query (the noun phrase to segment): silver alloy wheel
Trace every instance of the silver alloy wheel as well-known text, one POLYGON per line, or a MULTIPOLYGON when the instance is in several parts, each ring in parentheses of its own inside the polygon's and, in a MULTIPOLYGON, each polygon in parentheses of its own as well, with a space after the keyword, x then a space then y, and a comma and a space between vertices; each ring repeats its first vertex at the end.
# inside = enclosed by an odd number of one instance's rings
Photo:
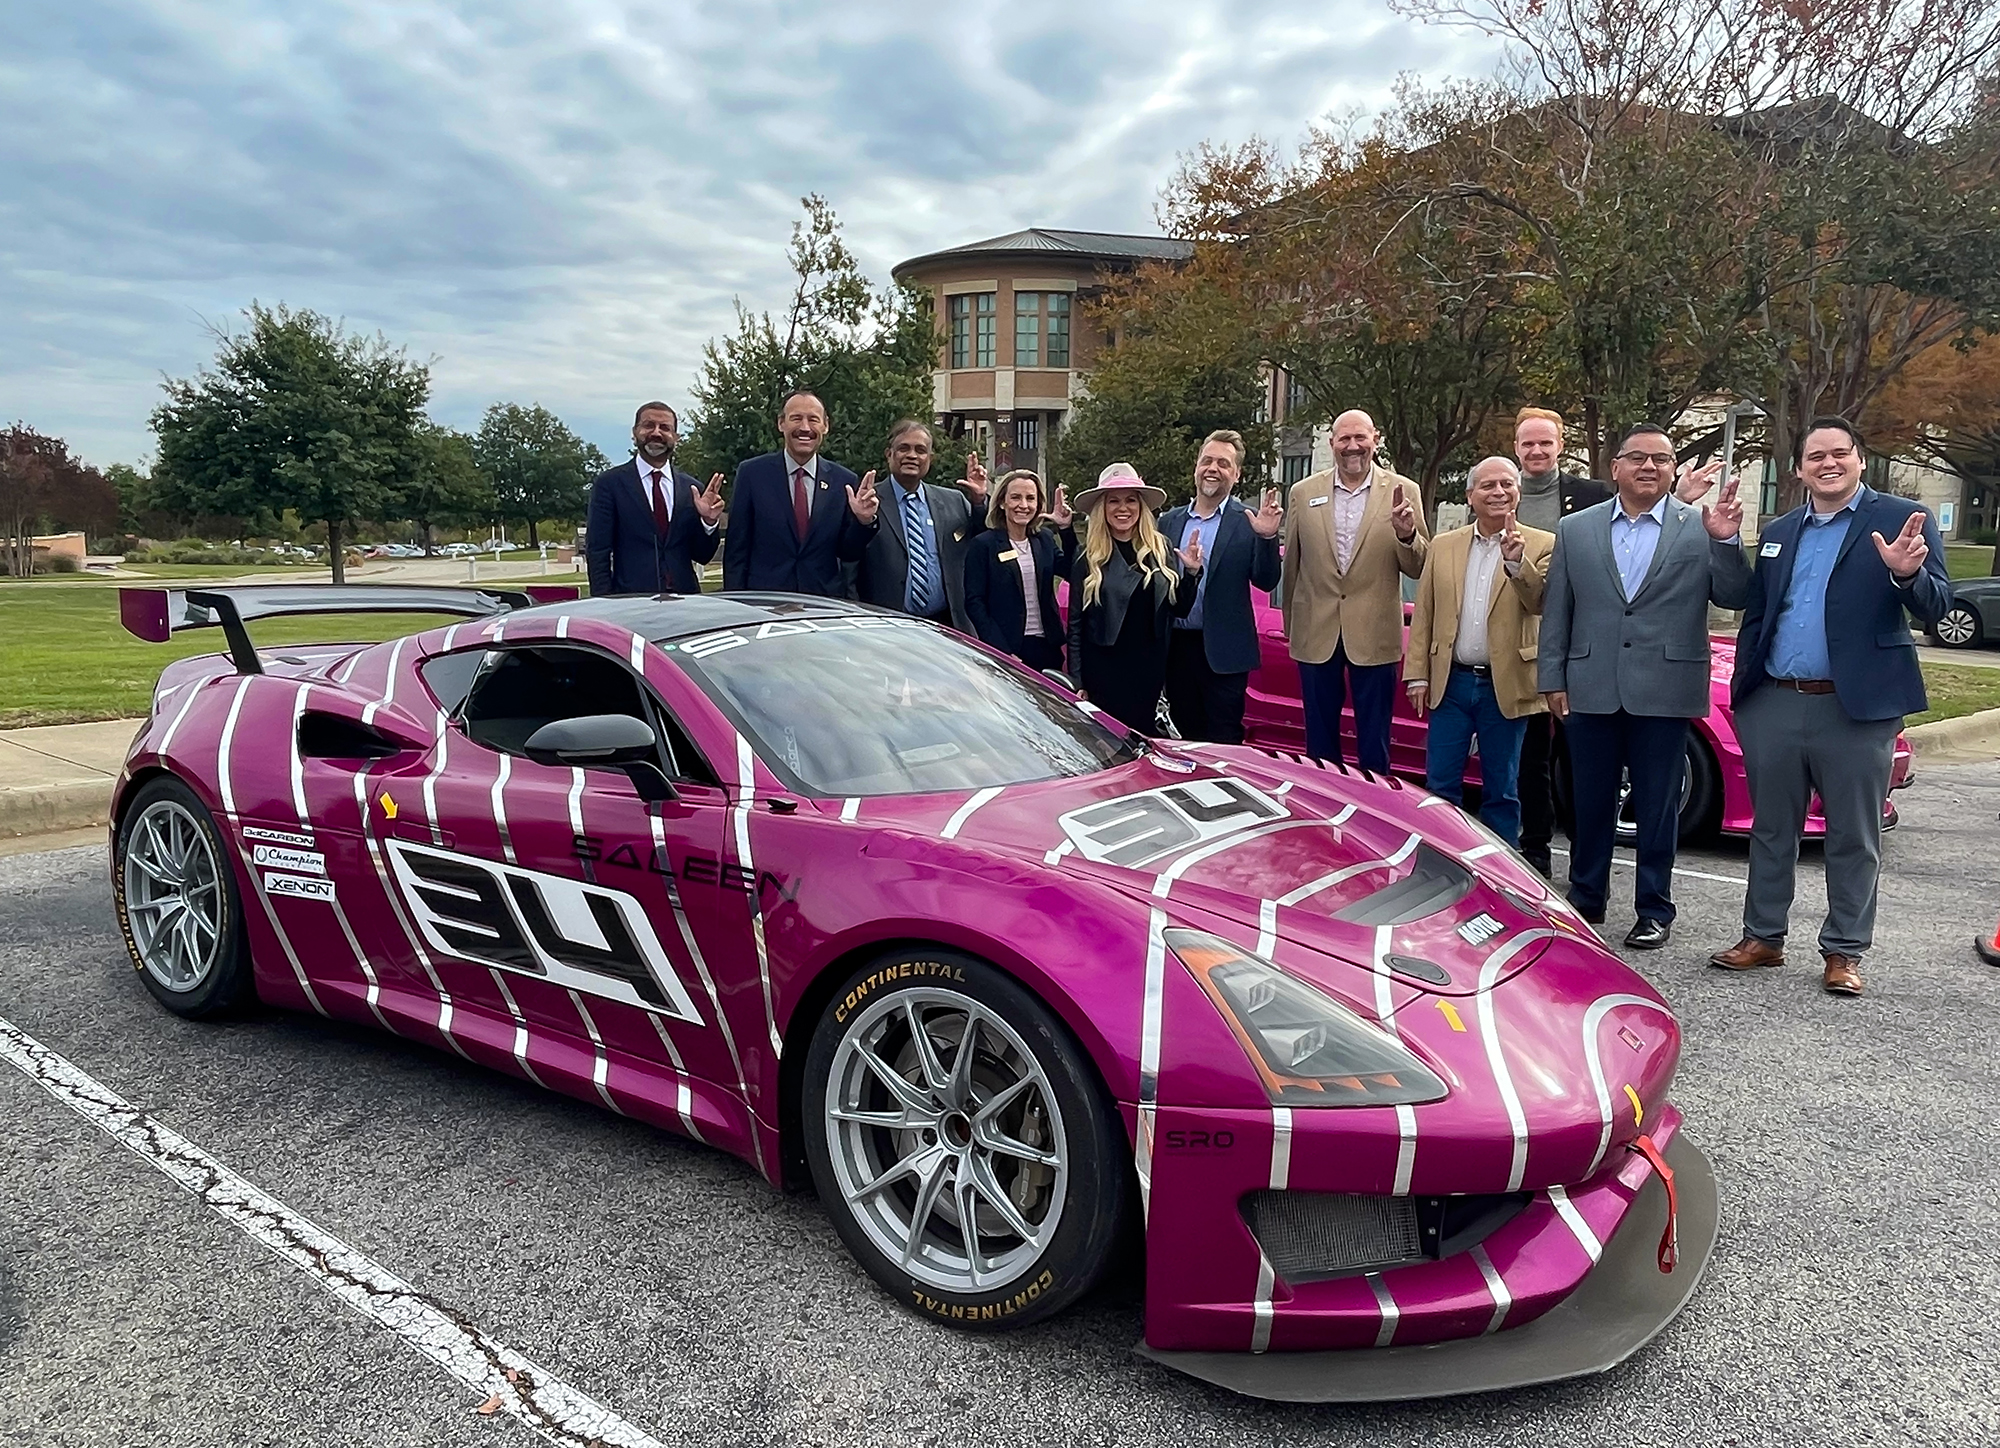
POLYGON ((1014 1281, 1034 1264, 1056 1231, 1065 1202, 1070 1167, 1063 1125, 1047 1075, 1020 1035, 995 1012, 959 992, 930 988, 892 992, 850 1019, 836 1049, 828 1086, 825 1127, 832 1170, 849 1210, 875 1247, 913 1278, 949 1292, 982 1293, 1014 1281))
POLYGON ((1978 622, 1969 609, 1961 605, 1955 605, 1936 623, 1935 630, 1940 643, 1955 647, 1965 647, 1972 643, 1978 632, 1978 622))
POLYGON ((207 832, 187 807, 173 799, 160 799, 147 806, 129 828, 123 865, 124 906, 133 942, 148 974, 164 989, 180 994, 196 990, 207 980, 221 951, 224 905, 218 863, 207 832))

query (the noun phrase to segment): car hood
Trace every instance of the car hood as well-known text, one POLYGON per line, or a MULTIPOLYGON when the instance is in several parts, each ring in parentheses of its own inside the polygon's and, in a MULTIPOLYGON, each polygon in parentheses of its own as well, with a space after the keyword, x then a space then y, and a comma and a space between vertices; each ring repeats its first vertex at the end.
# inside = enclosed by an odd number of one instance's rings
POLYGON ((1101 884, 1161 912, 1166 921, 1210 928, 1383 1015, 1424 996, 1467 996, 1525 971, 1556 937, 1597 943, 1587 928, 1526 864, 1454 806, 1403 783, 1256 749, 1206 747, 1161 750, 1132 764, 1086 777, 1004 789, 975 805, 962 797, 938 833, 958 844, 1032 860, 1069 877, 1101 884))

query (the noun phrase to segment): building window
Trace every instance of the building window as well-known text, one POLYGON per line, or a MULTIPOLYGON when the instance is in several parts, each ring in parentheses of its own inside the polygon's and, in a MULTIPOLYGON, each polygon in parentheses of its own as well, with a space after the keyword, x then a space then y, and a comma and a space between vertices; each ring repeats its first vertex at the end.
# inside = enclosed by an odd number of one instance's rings
POLYGON ((1890 459, 1885 455, 1877 453, 1866 456, 1862 480, 1864 484, 1872 489, 1885 492, 1890 490, 1890 459))
POLYGON ((1310 472, 1311 459, 1309 455, 1287 455, 1282 460, 1282 481, 1284 486, 1288 487, 1303 480, 1310 472))
POLYGON ((997 333, 996 298, 994 293, 981 293, 976 296, 976 366, 983 368, 996 366, 996 337, 997 333))
POLYGON ((1015 445, 1016 454, 1036 454, 1039 450, 1039 418, 1019 418, 1014 421, 1015 445))
POLYGON ((1296 379, 1288 378, 1286 392, 1285 411, 1286 421, 1290 422, 1296 415, 1305 411, 1308 406, 1308 398, 1304 385, 1296 379))
POLYGON ((957 295, 948 298, 950 367, 954 369, 967 368, 970 364, 971 318, 971 296, 957 295))
POLYGON ((1040 367, 1040 350, 1041 294, 1032 292, 1016 292, 1015 297, 1016 331, 1014 360, 1017 367, 1040 367))
POLYGON ((1070 364, 1070 314, 1072 297, 1067 293, 1048 293, 1046 297, 1046 365, 1052 368, 1067 368, 1070 364))

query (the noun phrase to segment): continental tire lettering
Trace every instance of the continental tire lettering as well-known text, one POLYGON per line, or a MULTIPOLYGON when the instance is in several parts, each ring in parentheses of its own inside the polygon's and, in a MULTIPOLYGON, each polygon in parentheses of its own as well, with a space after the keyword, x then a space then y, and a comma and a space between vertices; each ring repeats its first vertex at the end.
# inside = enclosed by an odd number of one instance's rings
POLYGON ((1053 1289, 1055 1282, 1052 1271, 1046 1270, 1021 1290, 991 1303, 969 1304, 949 1302, 934 1298, 917 1288, 912 1288, 912 1301, 914 1306, 942 1320, 978 1322, 1003 1320, 1014 1315, 1038 1299, 1043 1293, 1053 1289))
POLYGON ((963 984, 966 976, 962 967, 934 961, 906 961, 878 969, 851 988, 835 1010, 835 1022, 844 1022, 850 1013, 871 994, 889 982, 915 978, 940 978, 963 984))

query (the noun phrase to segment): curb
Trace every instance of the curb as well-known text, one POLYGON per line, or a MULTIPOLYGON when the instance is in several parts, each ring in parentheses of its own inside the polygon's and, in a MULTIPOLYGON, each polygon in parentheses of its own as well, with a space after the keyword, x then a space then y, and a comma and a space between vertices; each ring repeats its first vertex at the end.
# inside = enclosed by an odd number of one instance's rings
POLYGON ((0 839, 72 830, 108 824, 112 779, 102 779, 0 789, 0 839))
POLYGON ((1941 762, 1947 757, 1960 762, 1976 759, 2000 758, 2000 709, 1990 709, 1972 714, 1915 726, 1905 731, 1915 756, 1941 762))

